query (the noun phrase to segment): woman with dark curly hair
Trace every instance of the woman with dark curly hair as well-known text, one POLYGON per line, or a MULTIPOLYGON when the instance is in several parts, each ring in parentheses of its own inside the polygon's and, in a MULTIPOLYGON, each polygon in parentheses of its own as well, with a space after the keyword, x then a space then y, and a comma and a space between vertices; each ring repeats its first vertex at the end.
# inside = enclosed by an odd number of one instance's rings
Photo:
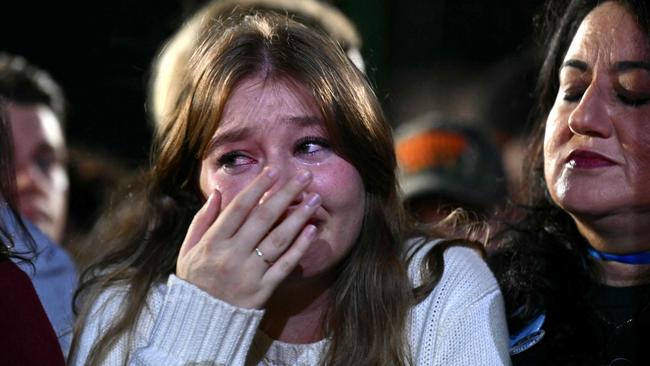
POLYGON ((650 365, 650 349, 640 342, 650 330, 650 164, 650 16, 646 0, 599 1, 595 0, 573 0, 567 5, 560 2, 549 4, 549 10, 557 13, 540 77, 539 118, 529 159, 527 217, 498 236, 490 261, 506 299, 514 365, 650 365))

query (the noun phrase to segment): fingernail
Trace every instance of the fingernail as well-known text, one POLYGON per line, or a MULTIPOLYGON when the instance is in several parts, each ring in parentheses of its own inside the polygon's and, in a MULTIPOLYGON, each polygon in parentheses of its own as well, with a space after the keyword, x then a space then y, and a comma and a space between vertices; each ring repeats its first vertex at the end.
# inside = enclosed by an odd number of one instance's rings
POLYGON ((266 175, 270 178, 274 178, 277 176, 278 170, 274 167, 267 167, 266 170, 266 175))
POLYGON ((315 226, 311 224, 308 224, 306 228, 306 235, 309 240, 313 239, 315 236, 317 231, 315 226))
POLYGON ((314 193, 308 200, 306 206, 312 208, 320 204, 321 203, 321 199, 319 194, 314 193))
POLYGON ((302 170, 297 176, 296 179, 301 183, 306 183, 310 180, 312 175, 310 171, 306 170, 302 170))

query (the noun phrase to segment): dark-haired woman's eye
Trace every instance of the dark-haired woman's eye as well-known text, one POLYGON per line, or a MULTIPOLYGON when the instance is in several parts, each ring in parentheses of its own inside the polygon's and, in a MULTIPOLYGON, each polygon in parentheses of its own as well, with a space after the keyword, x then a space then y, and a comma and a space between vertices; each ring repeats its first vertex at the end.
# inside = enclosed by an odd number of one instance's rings
POLYGON ((567 102, 579 102, 581 99, 584 93, 583 91, 576 91, 570 90, 564 92, 563 100, 567 102))
POLYGON ((634 107, 638 107, 643 106, 649 103, 650 101, 650 97, 646 96, 635 96, 627 95, 619 92, 618 96, 619 100, 624 104, 628 106, 634 107))
POLYGON ((644 69, 634 69, 623 72, 618 75, 614 86, 614 90, 619 101, 626 106, 635 107, 640 107, 649 104, 650 100, 650 72, 644 69))

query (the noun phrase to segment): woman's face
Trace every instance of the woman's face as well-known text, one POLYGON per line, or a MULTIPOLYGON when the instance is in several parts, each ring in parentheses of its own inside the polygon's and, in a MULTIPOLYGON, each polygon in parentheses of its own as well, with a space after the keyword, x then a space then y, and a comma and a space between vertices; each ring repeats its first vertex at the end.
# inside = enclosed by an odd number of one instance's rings
POLYGON ((560 85, 556 99, 547 119, 544 144, 544 169, 546 182, 552 198, 557 204, 575 217, 595 218, 646 211, 650 208, 650 54, 647 39, 629 12, 617 2, 607 2, 592 10, 581 24, 569 48, 560 71, 560 85))
POLYGON ((272 194, 294 176, 298 170, 310 170, 313 175, 313 180, 304 193, 296 199, 292 206, 296 206, 310 193, 319 193, 323 203, 310 222, 318 228, 317 238, 302 259, 294 276, 309 277, 325 273, 343 259, 352 247, 360 233, 364 214, 365 192, 363 181, 356 168, 333 151, 320 111, 314 99, 304 87, 285 78, 263 79, 257 75, 241 81, 235 88, 225 106, 221 121, 210 143, 207 154, 201 164, 199 181, 201 190, 206 197, 216 189, 222 194, 222 210, 265 166, 273 166, 279 170, 279 179, 267 194, 272 194))

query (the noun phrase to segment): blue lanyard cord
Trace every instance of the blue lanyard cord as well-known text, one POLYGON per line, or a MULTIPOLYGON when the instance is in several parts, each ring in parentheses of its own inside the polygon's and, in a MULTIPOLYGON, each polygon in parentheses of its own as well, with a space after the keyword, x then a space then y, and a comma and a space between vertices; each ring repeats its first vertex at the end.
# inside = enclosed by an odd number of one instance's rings
MULTIPOLYGON (((515 334, 510 336, 510 354, 513 355, 520 353, 530 348, 541 341, 545 334, 545 330, 542 328, 545 321, 545 313, 542 313, 515 334)), ((517 310, 523 309, 521 308, 517 310)))
POLYGON ((597 259, 604 261, 612 261, 629 264, 650 264, 650 251, 639 252, 635 253, 627 254, 616 254, 597 251, 596 249, 589 247, 588 251, 591 256, 597 259))

